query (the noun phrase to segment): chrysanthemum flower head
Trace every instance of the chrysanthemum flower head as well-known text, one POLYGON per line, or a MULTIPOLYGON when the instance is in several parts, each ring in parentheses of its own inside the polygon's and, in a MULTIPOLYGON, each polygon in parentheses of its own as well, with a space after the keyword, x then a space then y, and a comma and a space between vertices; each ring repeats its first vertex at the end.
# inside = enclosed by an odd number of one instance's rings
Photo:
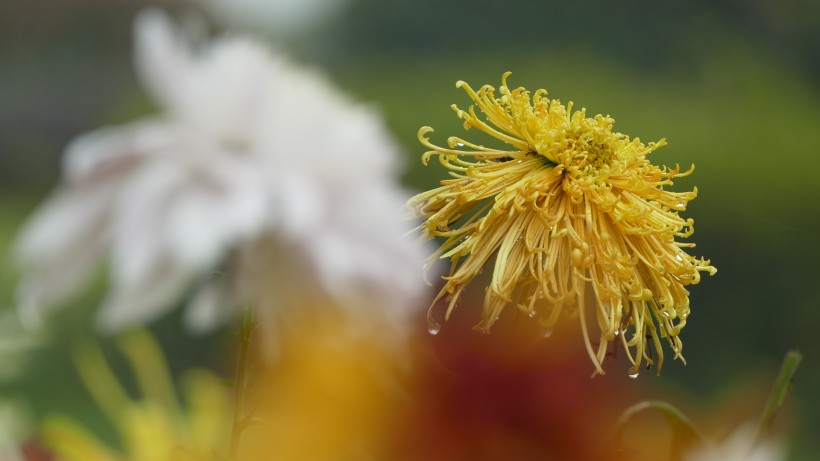
POLYGON ((682 342, 678 336, 690 312, 687 285, 699 283, 701 272, 716 273, 708 260, 694 258, 685 250, 695 245, 675 240, 693 234, 693 221, 678 215, 697 194, 697 189, 680 193, 667 190, 674 179, 688 175, 694 170, 654 166, 646 156, 667 143, 664 139, 646 144, 613 130, 614 119, 606 115, 587 116, 586 111, 547 97, 545 89, 532 94, 524 88, 509 89, 506 73, 498 90, 488 84, 476 91, 463 81, 457 83, 475 103, 466 111, 452 105, 467 130, 475 128, 505 143, 504 148, 489 147, 457 137, 449 137, 447 147, 430 142, 431 127, 420 128, 419 141, 430 150, 422 156, 425 163, 436 154, 441 164, 450 171, 451 178, 441 181, 441 186, 413 197, 408 203, 418 217, 426 219, 419 228, 424 238, 442 237, 443 243, 430 259, 451 258, 451 269, 437 298, 448 301, 446 316, 453 310, 466 287, 492 262, 492 276, 486 291, 480 330, 488 331, 505 308, 510 305, 538 319, 546 330, 551 329, 563 310, 577 311, 588 352, 599 374, 611 340, 623 344, 633 365, 631 373, 636 374, 643 361, 660 367, 664 358, 660 342, 664 337, 681 360, 682 342), (597 341, 589 325, 591 317, 598 321, 597 341), (653 359, 651 347, 658 352, 653 359))

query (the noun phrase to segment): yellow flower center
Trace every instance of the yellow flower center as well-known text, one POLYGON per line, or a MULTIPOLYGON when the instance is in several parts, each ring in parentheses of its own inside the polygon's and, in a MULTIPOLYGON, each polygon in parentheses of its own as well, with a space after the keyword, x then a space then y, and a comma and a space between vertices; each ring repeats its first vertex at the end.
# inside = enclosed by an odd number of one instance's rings
MULTIPOLYGON (((610 116, 597 115, 591 118, 586 117, 586 109, 572 112, 573 102, 565 106, 558 100, 548 99, 546 90, 540 90, 531 97, 529 92, 521 88, 510 91, 505 82, 500 89, 503 96, 495 100, 496 104, 506 106, 509 116, 531 151, 536 152, 573 178, 591 184, 599 184, 610 176, 622 172, 630 158, 630 141, 627 136, 613 131, 614 120, 610 116)), ((491 94, 488 87, 483 87, 478 94, 491 94)))

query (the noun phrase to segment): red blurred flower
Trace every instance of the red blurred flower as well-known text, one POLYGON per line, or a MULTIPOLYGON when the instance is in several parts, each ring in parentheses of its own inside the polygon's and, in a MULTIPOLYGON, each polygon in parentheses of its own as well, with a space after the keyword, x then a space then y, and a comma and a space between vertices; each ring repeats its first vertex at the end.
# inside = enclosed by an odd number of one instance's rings
POLYGON ((604 444, 611 434, 611 428, 619 412, 634 400, 626 386, 626 378, 617 373, 591 378, 592 372, 582 342, 577 340, 580 331, 555 330, 548 338, 540 335, 535 324, 513 315, 502 316, 490 335, 474 331, 476 318, 470 318, 470 312, 479 313, 480 309, 457 309, 436 336, 417 338, 418 350, 415 361, 415 377, 411 390, 412 400, 402 420, 396 441, 395 460, 455 461, 460 460, 599 460, 603 459, 604 444))

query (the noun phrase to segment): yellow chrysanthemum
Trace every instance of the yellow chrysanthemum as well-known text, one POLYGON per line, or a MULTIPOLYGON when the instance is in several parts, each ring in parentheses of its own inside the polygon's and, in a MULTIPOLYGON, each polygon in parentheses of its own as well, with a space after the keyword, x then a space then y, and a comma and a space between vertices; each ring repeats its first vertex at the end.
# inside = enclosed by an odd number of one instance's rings
POLYGON ((435 302, 443 298, 449 303, 445 318, 449 316, 465 289, 492 259, 494 266, 478 328, 487 332, 506 306, 513 305, 533 317, 538 317, 545 330, 553 327, 565 305, 578 312, 587 350, 599 374, 611 340, 622 343, 633 365, 631 373, 637 373, 642 362, 654 363, 646 339, 652 338, 659 370, 664 359, 659 339, 664 336, 682 361, 680 333, 690 312, 687 285, 699 283, 701 271, 716 273, 708 260, 693 258, 684 249, 695 245, 674 240, 692 235, 694 221, 678 216, 698 191, 674 192, 665 189, 675 179, 693 172, 652 165, 646 155, 667 143, 663 140, 647 144, 612 130, 614 121, 610 116, 587 117, 585 109, 572 112, 572 105, 548 98, 545 89, 532 94, 524 88, 508 89, 506 72, 497 93, 489 84, 475 91, 463 81, 458 82, 484 114, 486 121, 477 116, 474 105, 467 111, 452 106, 466 129, 476 128, 507 144, 503 149, 492 148, 451 136, 446 147, 435 145, 426 138, 433 128, 420 128, 419 141, 431 150, 422 155, 425 165, 434 154, 453 177, 434 189, 417 195, 408 202, 417 216, 426 220, 419 228, 425 238, 443 237, 443 244, 431 258, 451 258, 451 271, 435 302), (592 312, 597 319, 601 337, 594 347, 587 324, 592 312))

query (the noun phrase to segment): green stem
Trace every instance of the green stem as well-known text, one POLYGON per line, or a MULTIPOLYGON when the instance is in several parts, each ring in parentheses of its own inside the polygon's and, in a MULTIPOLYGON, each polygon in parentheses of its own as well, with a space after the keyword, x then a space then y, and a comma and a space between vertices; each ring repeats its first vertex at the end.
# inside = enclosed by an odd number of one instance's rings
POLYGON ((663 414, 667 419, 684 437, 688 441, 692 442, 705 443, 705 439, 698 429, 694 425, 683 413, 669 403, 661 401, 645 401, 636 404, 626 409, 617 422, 614 440, 616 446, 621 446, 622 434, 630 420, 639 413, 649 410, 656 410, 663 414))
POLYGON ((239 349, 237 358, 233 421, 229 449, 229 460, 237 460, 239 441, 242 432, 247 426, 244 415, 243 407, 247 385, 247 367, 251 336, 256 324, 255 322, 252 308, 247 308, 244 313, 240 322, 239 333, 239 349))
POLYGON ((793 350, 787 353, 783 360, 781 367, 771 391, 770 395, 762 414, 758 425, 755 440, 758 444, 762 439, 765 433, 771 426, 779 410, 782 406, 790 390, 794 375, 802 359, 802 355, 799 351, 793 350))

